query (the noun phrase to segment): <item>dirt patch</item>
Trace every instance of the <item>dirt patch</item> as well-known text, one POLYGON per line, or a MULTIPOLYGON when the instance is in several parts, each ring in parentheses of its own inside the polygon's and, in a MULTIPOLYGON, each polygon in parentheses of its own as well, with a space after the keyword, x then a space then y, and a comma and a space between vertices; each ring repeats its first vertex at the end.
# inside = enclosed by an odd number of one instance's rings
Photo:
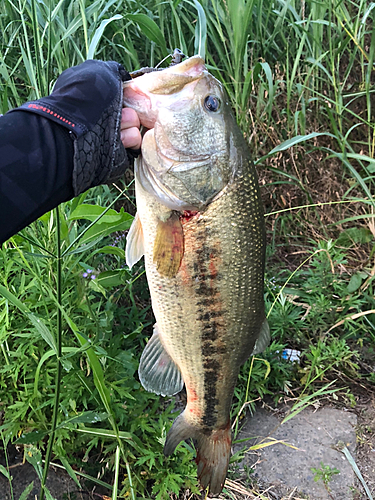
MULTIPOLYGON (((27 500, 35 500, 39 498, 40 486, 40 481, 35 470, 32 465, 23 460, 23 452, 22 447, 17 447, 9 445, 7 451, 9 467, 9 471, 12 478, 12 494, 9 481, 4 475, 0 474, 0 500, 11 500, 13 495, 14 500, 18 500, 27 487, 33 483, 32 489, 28 493, 27 500)), ((98 491, 97 487, 93 486, 86 486, 82 479, 80 488, 64 470, 51 466, 49 472, 47 482, 47 486, 53 498, 57 500, 103 500, 108 497, 98 491)), ((5 457, 1 450, 0 459, 0 464, 6 467, 5 457)))
MULTIPOLYGON (((87 500, 94 499, 89 492, 82 492, 70 477, 65 473, 59 470, 55 470, 51 467, 47 482, 47 487, 55 500, 87 500)), ((14 500, 18 500, 26 488, 33 482, 33 486, 26 500, 33 500, 39 496, 40 486, 40 482, 34 469, 30 464, 21 462, 11 465, 9 470, 12 478, 12 487, 14 500)), ((4 476, 0 475, 0 500, 12 500, 9 482, 4 476)))
MULTIPOLYGON (((375 398, 372 394, 371 398, 362 397, 356 407, 357 419, 357 427, 356 429, 357 439, 356 462, 366 483, 373 495, 375 491, 375 398)), ((355 500, 369 498, 361 493, 363 490, 358 480, 356 480, 356 487, 357 491, 355 496, 355 500)))

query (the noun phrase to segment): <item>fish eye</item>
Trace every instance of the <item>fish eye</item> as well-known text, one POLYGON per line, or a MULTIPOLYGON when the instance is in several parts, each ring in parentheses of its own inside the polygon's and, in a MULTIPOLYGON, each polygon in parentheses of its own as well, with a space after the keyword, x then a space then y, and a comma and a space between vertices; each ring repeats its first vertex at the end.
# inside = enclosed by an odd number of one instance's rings
POLYGON ((204 101, 204 105, 207 110, 211 112, 217 112, 220 108, 221 103, 219 98, 213 95, 208 95, 205 99, 204 101))

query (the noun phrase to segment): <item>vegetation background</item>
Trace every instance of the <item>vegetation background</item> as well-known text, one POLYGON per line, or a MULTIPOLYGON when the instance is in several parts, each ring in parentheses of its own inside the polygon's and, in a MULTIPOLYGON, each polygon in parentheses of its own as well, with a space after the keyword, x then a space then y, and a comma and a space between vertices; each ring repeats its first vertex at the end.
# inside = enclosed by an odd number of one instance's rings
MULTIPOLYGON (((261 357, 249 359, 242 370, 232 406, 235 435, 245 414, 252 411, 259 397, 292 402, 291 416, 317 398, 335 398, 338 403, 354 407, 362 392, 372 392, 374 380, 375 318, 374 288, 375 78, 375 3, 362 0, 192 0, 144 0, 3 0, 0 5, 0 113, 49 93, 61 71, 88 58, 116 60, 130 70, 158 64, 178 46, 188 57, 199 52, 226 88, 258 168, 267 221, 268 251, 265 295, 273 342, 261 357), (285 348, 301 351, 299 364, 281 358, 285 348)), ((45 485, 50 460, 66 469, 80 489, 80 481, 89 478, 113 498, 177 498, 198 493, 192 447, 184 442, 170 459, 161 455, 165 436, 182 402, 160 398, 141 389, 136 373, 140 354, 151 333, 153 322, 143 264, 130 271, 124 263, 125 237, 135 211, 131 171, 115 186, 95 188, 41 218, 2 246, 0 253, 0 441, 4 458, 0 470, 8 479, 12 499, 7 447, 11 442, 23 447, 25 458, 34 465, 42 484, 40 498, 53 498, 45 485)), ((21 498, 26 499, 32 488, 30 484, 21 498)), ((231 475, 235 478, 235 455, 231 475)))

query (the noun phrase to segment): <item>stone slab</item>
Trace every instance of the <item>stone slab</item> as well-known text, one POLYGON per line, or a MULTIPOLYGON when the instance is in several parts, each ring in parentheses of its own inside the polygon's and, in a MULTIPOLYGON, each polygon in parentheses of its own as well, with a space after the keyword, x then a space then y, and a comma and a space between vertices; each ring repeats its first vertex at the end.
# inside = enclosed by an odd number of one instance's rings
POLYGON ((310 408, 304 410, 284 424, 280 425, 281 419, 263 409, 258 409, 253 417, 247 419, 239 434, 237 439, 244 439, 248 437, 249 441, 234 445, 235 452, 241 449, 244 445, 249 446, 262 442, 270 441, 269 437, 286 442, 295 446, 297 450, 281 444, 275 444, 255 452, 250 450, 246 454, 242 465, 246 465, 255 469, 255 475, 262 483, 275 485, 282 490, 290 492, 294 489, 304 497, 313 500, 349 500, 353 498, 352 489, 355 479, 353 470, 349 463, 342 453, 332 448, 341 440, 345 443, 353 457, 355 457, 356 437, 355 427, 357 422, 356 414, 327 407, 316 411, 310 408), (331 491, 331 497, 321 481, 315 483, 312 468, 321 468, 321 463, 340 470, 340 474, 334 475, 328 485, 331 491))

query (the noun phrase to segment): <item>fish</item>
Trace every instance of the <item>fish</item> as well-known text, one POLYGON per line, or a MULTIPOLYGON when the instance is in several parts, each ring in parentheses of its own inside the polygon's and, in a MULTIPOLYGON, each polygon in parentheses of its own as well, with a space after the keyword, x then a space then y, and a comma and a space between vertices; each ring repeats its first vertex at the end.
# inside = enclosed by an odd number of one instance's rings
POLYGON ((124 84, 124 105, 136 111, 145 130, 141 147, 142 153, 135 163, 135 184, 137 213, 127 236, 126 261, 130 269, 143 255, 156 324, 153 333, 142 354, 138 371, 141 383, 146 390, 165 396, 177 394, 185 384, 187 396, 186 408, 175 420, 166 437, 164 452, 169 457, 181 441, 192 438, 197 448, 197 473, 201 487, 208 490, 209 496, 218 496, 223 489, 228 468, 232 442, 230 412, 233 395, 241 365, 253 354, 260 352, 269 344, 270 333, 265 314, 264 299, 265 237, 264 216, 257 176, 248 146, 235 120, 228 97, 221 83, 209 73, 201 56, 193 56, 171 67, 142 75, 124 84))

